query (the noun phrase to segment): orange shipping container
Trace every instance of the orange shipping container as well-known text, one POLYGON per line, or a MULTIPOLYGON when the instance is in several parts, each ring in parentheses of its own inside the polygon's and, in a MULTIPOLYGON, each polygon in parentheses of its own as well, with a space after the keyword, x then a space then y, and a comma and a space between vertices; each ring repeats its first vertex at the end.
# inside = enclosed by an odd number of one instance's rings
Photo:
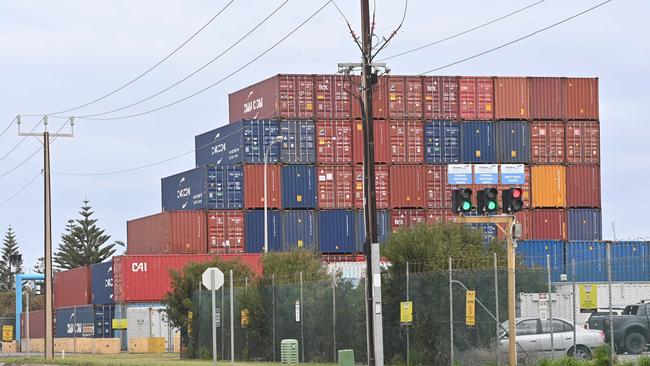
MULTIPOLYGON (((389 199, 389 170, 388 166, 376 165, 375 168, 375 193, 377 209, 386 209, 390 208, 389 199)), ((363 209, 364 197, 364 181, 363 183, 364 171, 363 166, 355 166, 354 171, 355 209, 363 209)))
MULTIPOLYGON (((245 209, 264 208, 264 165, 247 165, 244 165, 244 193, 245 209)), ((281 202, 281 169, 280 165, 270 163, 267 167, 267 186, 268 208, 280 208, 281 202)))
POLYGON ((390 203, 393 208, 425 208, 426 202, 425 166, 420 165, 394 165, 390 167, 390 203))
POLYGON ((527 78, 523 77, 497 77, 494 79, 495 115, 495 119, 528 119, 530 115, 529 108, 530 101, 529 94, 529 88, 527 78))
POLYGON ((599 120, 598 78, 566 78, 566 105, 565 110, 566 118, 570 120, 599 120))
POLYGON ((566 207, 566 174, 564 166, 554 165, 546 166, 534 166, 531 168, 532 182, 532 195, 533 207, 566 207))

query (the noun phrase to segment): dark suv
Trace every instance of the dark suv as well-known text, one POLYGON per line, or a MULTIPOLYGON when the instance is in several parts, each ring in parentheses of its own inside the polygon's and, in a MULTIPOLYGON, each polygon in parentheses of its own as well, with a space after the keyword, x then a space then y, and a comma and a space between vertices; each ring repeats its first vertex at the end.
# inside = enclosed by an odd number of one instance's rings
MULTIPOLYGON (((617 349, 632 354, 639 354, 645 352, 647 348, 647 344, 650 339, 650 304, 643 302, 638 304, 626 306, 620 314, 613 315, 611 319, 613 323, 614 342, 617 349)), ((603 331, 607 342, 611 340, 610 331, 610 319, 608 311, 600 315, 593 315, 589 317, 588 324, 590 329, 599 329, 603 331)))

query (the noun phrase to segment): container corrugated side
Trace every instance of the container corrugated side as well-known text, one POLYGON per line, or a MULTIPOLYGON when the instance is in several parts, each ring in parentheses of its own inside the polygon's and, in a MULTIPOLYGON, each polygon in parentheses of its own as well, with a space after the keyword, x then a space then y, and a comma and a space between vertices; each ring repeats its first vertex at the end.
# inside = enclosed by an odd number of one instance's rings
POLYGON ((494 108, 493 79, 490 77, 459 77, 459 100, 460 118, 466 120, 492 120, 494 116, 494 108))
MULTIPOLYGON (((45 315, 44 310, 39 310, 35 311, 29 311, 29 333, 30 339, 39 338, 45 338, 45 315)), ((22 311, 20 321, 20 331, 21 339, 27 339, 27 334, 26 319, 27 313, 22 311)))
MULTIPOLYGON (((390 162, 391 151, 389 141, 389 122, 385 120, 374 120, 373 124, 374 142, 374 148, 375 162, 385 164, 390 162)), ((362 164, 364 157, 364 140, 363 123, 360 121, 354 121, 352 134, 353 144, 353 160, 354 164, 362 164)))
MULTIPOLYGON (((522 234, 519 240, 532 240, 532 210, 525 209, 521 211, 514 214, 517 221, 521 226, 522 230, 522 234)), ((504 233, 499 229, 497 233, 500 240, 506 240, 504 233)))
POLYGON ((429 119, 454 120, 459 119, 459 78, 452 76, 423 76, 424 110, 424 118, 429 119))
POLYGON ((538 270, 546 279, 547 257, 548 254, 550 260, 551 274, 551 280, 555 282, 560 280, 560 274, 565 273, 565 255, 564 250, 565 246, 563 241, 549 240, 524 240, 517 243, 516 254, 521 257, 525 267, 538 270))
MULTIPOLYGON (((264 165, 255 165, 247 164, 243 166, 244 178, 244 205, 245 209, 264 208, 264 165)), ((267 195, 269 208, 280 208, 282 203, 281 198, 282 185, 281 184, 281 166, 277 164, 267 164, 267 195)))
POLYGON ((353 166, 339 166, 329 165, 327 166, 320 166, 316 168, 317 175, 318 197, 318 207, 321 209, 349 209, 353 207, 355 194, 353 186, 354 182, 353 170, 353 166))
POLYGON ((392 233, 400 229, 406 228, 410 228, 419 224, 427 223, 427 215, 425 210, 419 209, 395 209, 391 211, 390 217, 391 219, 390 223, 391 231, 392 233))
POLYGON ((239 210, 211 210, 207 212, 207 247, 208 253, 240 253, 245 251, 245 235, 244 212, 239 210))
POLYGON ((531 239, 539 240, 543 239, 552 240, 565 240, 567 237, 567 232, 566 211, 562 209, 536 209, 530 211, 531 219, 531 226, 532 232, 531 239))
POLYGON ((306 165, 290 165, 282 167, 282 207, 286 209, 292 208, 305 209, 312 209, 317 207, 316 170, 314 166, 306 165))
POLYGON ((524 120, 530 118, 530 101, 528 81, 526 77, 495 77, 494 82, 494 111, 496 119, 519 119, 524 120))
POLYGON ((563 78, 551 77, 529 77, 531 119, 554 120, 560 120, 564 118, 565 82, 563 78))
MULTIPOLYGON (((383 119, 388 117, 388 76, 380 76, 374 85, 373 90, 373 119, 383 119)), ((354 87, 350 90, 352 91, 352 110, 353 118, 358 119, 362 119, 362 106, 358 99, 364 97, 358 88, 354 87)), ((361 86, 361 78, 357 76, 353 85, 361 86)))
POLYGON ((461 123, 450 121, 432 121, 430 122, 425 122, 424 128, 425 146, 425 159, 427 164, 453 164, 460 163, 461 159, 461 123))
POLYGON ((352 164, 352 122, 344 120, 318 120, 316 123, 316 140, 317 162, 320 164, 352 164))
POLYGON ((388 106, 388 118, 408 118, 421 119, 423 116, 423 99, 422 78, 418 76, 390 76, 387 78, 388 106))
POLYGON ((428 209, 426 212, 426 224, 433 224, 441 222, 443 223, 448 222, 453 222, 454 219, 453 214, 450 209, 428 209))
POLYGON ((282 251, 287 252, 299 250, 318 251, 318 225, 319 221, 318 216, 318 212, 311 210, 286 210, 281 213, 282 237, 282 251))
POLYGON ((226 166, 207 167, 208 177, 208 208, 215 209, 242 209, 244 205, 244 175, 242 166, 233 166, 230 165, 226 166), (210 191, 213 184, 214 189, 213 198, 210 191))
POLYGON ((425 165, 426 200, 428 208, 451 208, 451 204, 452 186, 448 184, 447 169, 447 165, 425 165))
MULTIPOLYGON (((247 253, 258 253, 263 252, 264 246, 264 210, 248 210, 245 214, 245 248, 247 253)), ((282 251, 282 238, 280 214, 278 210, 268 210, 268 219, 267 223, 268 231, 268 252, 272 251, 277 252, 282 251)))
POLYGON ((229 94, 229 119, 230 123, 237 122, 246 119, 272 118, 281 117, 279 110, 279 75, 277 75, 242 89, 233 93, 229 94))
POLYGON ((533 207, 566 207, 566 170, 564 166, 554 165, 546 166, 531 166, 531 173, 532 203, 533 207))
POLYGON ((462 156, 462 161, 466 163, 496 163, 496 147, 494 123, 487 121, 469 121, 461 123, 462 129, 462 142, 461 146, 462 156))
MULTIPOLYGON (((366 239, 365 219, 365 215, 364 211, 355 211, 355 240, 356 252, 363 253, 366 239)), ((387 240, 391 232, 390 225, 390 214, 388 210, 377 210, 377 230, 378 242, 381 244, 387 240)))
POLYGON ((284 120, 279 122, 280 130, 280 134, 284 139, 281 144, 280 155, 282 164, 311 164, 316 162, 315 137, 315 125, 313 121, 297 120, 284 121, 284 120))
MULTIPOLYGON (((375 191, 376 205, 377 209, 386 209, 390 208, 389 171, 389 167, 384 165, 375 165, 375 191)), ((364 209, 364 166, 358 166, 354 166, 354 205, 356 209, 364 209)))
POLYGON ((108 261, 91 265, 91 282, 92 280, 91 289, 91 300, 92 304, 101 305, 114 303, 113 296, 113 266, 112 259, 108 261))
POLYGON ((571 121, 566 124, 566 161, 570 164, 600 164, 600 127, 598 122, 592 121, 581 122, 571 121))
POLYGON ((355 225, 354 212, 350 210, 324 210, 319 213, 319 251, 322 253, 354 253, 356 249, 355 246, 355 225))
POLYGON ((531 124, 531 163, 536 164, 563 164, 565 161, 566 150, 565 149, 565 124, 561 121, 533 121, 531 124))
POLYGON ((568 208, 597 208, 601 206, 601 201, 600 166, 594 165, 575 165, 566 167, 567 203, 568 208))
POLYGON ((565 115, 568 120, 599 120, 599 114, 598 78, 566 78, 566 100, 565 115))
POLYGON ((531 139, 530 128, 530 124, 525 121, 500 121, 495 124, 496 147, 497 161, 501 163, 530 163, 530 152, 531 148, 530 143, 531 139))
POLYGON ((91 278, 90 267, 85 266, 64 271, 57 272, 54 277, 54 299, 53 303, 55 308, 66 307, 91 304, 91 278))
POLYGON ((201 210, 209 207, 210 193, 214 194, 214 187, 208 187, 208 173, 206 167, 200 167, 188 171, 167 177, 161 179, 161 199, 163 211, 194 210, 201 210))
POLYGON ((391 165, 389 174, 390 180, 390 203, 393 208, 422 208, 426 207, 426 199, 427 197, 425 175, 425 167, 421 165, 391 165))
POLYGON ((133 220, 127 221, 127 254, 206 254, 206 215, 205 210, 199 211, 168 211, 133 220))
POLYGON ((612 281, 646 281, 650 280, 650 264, 647 259, 650 254, 650 242, 644 241, 631 241, 627 242, 612 242, 611 246, 612 268, 612 281))
POLYGON ((314 77, 315 89, 315 110, 317 119, 349 119, 352 115, 352 104, 358 101, 352 99, 350 92, 352 83, 347 75, 317 75, 314 77))
POLYGON ((56 310, 55 315, 56 320, 55 325, 55 337, 60 338, 113 338, 112 321, 114 317, 114 310, 113 305, 87 305, 76 307, 60 308, 56 310))
POLYGON ((421 164, 424 160, 424 127, 421 121, 405 120, 390 120, 389 136, 390 150, 390 163, 395 164, 421 164))
POLYGON ((607 264, 606 243, 594 241, 571 241, 566 243, 566 262, 568 266, 572 266, 574 259, 576 264, 576 282, 603 282, 607 281, 607 264))
POLYGON ((279 113, 281 118, 301 119, 308 118, 313 118, 315 111, 315 92, 313 75, 287 74, 278 74, 279 84, 279 113))
POLYGON ((568 240, 602 240, 602 213, 600 209, 569 209, 567 214, 568 230, 568 240))

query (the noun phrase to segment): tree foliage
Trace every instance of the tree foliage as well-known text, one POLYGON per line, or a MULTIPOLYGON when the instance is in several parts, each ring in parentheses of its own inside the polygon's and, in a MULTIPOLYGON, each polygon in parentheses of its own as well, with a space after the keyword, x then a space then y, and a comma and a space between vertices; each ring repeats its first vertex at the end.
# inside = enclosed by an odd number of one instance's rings
POLYGON ((13 291, 15 288, 15 273, 22 273, 22 269, 23 263, 22 259, 12 267, 10 261, 10 257, 13 255, 19 255, 20 253, 15 233, 11 225, 6 232, 3 241, 0 259, 0 291, 13 291))

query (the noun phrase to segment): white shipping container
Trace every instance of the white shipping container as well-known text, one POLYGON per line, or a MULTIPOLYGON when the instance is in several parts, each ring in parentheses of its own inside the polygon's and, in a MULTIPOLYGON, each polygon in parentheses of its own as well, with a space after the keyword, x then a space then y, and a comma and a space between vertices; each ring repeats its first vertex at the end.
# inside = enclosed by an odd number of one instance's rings
POLYGON ((165 307, 159 306, 129 306, 127 309, 127 337, 165 337, 165 349, 169 351, 173 351, 173 338, 179 335, 179 329, 171 326, 167 316, 165 307))

